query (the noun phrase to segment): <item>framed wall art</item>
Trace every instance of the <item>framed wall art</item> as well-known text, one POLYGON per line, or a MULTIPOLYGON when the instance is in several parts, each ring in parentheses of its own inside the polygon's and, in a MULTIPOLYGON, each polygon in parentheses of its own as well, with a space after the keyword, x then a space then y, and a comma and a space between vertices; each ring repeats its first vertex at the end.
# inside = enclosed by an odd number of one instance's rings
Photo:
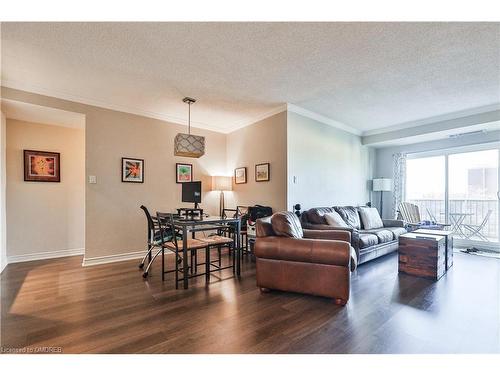
POLYGON ((193 168, 192 164, 178 163, 176 163, 176 183, 192 182, 193 180, 193 168))
POLYGON ((264 163, 260 164, 256 164, 255 167, 255 181, 258 182, 269 181, 270 179, 270 163, 264 163))
POLYGON ((236 168, 234 172, 235 180, 235 184, 243 184, 247 183, 247 168, 245 167, 239 167, 241 168, 236 168))
POLYGON ((24 150, 24 181, 45 182, 60 182, 60 153, 52 152, 29 150, 24 150))
POLYGON ((143 183, 144 181, 144 159, 127 158, 123 157, 122 160, 122 182, 143 183))

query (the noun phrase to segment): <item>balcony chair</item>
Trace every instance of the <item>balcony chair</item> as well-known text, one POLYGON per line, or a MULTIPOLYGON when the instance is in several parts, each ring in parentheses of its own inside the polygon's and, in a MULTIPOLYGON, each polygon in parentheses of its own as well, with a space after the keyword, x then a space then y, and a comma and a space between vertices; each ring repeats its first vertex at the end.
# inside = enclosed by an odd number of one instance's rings
POLYGON ((418 206, 412 203, 408 202, 401 202, 398 207, 398 212, 402 219, 405 223, 409 232, 418 229, 427 229, 442 230, 451 224, 438 223, 436 222, 427 224, 421 218, 419 208, 418 206))
POLYGON ((466 239, 470 239, 475 236, 479 237, 481 240, 489 242, 489 239, 483 234, 481 232, 484 228, 493 212, 494 211, 490 209, 485 216, 482 221, 479 225, 467 224, 462 224, 462 228, 466 231, 470 232, 468 233, 464 233, 466 237, 466 239))

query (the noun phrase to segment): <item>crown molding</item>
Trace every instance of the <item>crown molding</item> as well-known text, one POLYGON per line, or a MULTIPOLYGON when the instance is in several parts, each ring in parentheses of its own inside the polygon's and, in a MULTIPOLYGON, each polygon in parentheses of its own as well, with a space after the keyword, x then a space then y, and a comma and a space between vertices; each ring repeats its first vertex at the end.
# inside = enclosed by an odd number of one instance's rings
POLYGON ((287 102, 287 111, 292 112, 311 119, 328 125, 355 135, 360 136, 362 135, 362 131, 340 122, 332 119, 323 115, 317 113, 287 102))
POLYGON ((250 120, 246 120, 241 122, 234 127, 229 131, 225 132, 228 134, 248 126, 252 125, 257 122, 265 119, 280 113, 287 111, 287 104, 283 104, 259 115, 255 117, 250 120))
MULTIPOLYGON (((2 79, 1 86, 9 88, 29 92, 36 94, 47 96, 91 106, 122 112, 155 119, 186 126, 188 125, 187 120, 174 116, 150 111, 146 111, 135 108, 110 103, 78 96, 63 92, 51 90, 38 86, 10 80, 2 79)), ((228 129, 218 126, 196 121, 192 121, 190 127, 214 131, 221 133, 228 133, 228 129)))

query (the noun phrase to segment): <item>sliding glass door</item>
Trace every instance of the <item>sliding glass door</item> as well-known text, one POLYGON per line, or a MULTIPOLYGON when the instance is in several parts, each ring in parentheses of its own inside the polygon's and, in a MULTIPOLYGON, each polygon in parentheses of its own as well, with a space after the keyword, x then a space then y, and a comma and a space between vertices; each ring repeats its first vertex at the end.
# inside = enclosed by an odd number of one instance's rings
POLYGON ((500 250, 499 241, 500 223, 499 198, 499 169, 500 147, 496 145, 482 145, 471 147, 445 150, 408 155, 406 173, 405 200, 416 204, 419 208, 422 220, 428 220, 450 224, 448 228, 453 231, 456 243, 460 246, 473 246, 495 250, 500 250))
POLYGON ((445 175, 446 168, 445 164, 446 160, 444 155, 414 158, 408 158, 406 168, 406 201, 410 202, 418 206, 422 220, 433 220, 437 222, 442 222, 445 220, 446 206, 446 190, 445 186, 446 182, 445 175))
POLYGON ((479 151, 451 154, 448 159, 449 221, 459 238, 472 241, 498 242, 498 200, 497 196, 498 186, 498 150, 492 149, 479 151))

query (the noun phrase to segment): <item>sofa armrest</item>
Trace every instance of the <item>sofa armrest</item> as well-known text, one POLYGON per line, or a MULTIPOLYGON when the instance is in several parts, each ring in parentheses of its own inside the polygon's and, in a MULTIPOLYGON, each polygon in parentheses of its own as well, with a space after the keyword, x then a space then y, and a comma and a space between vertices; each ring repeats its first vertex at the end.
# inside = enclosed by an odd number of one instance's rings
POLYGON ((384 227, 404 227, 404 222, 403 220, 387 219, 382 219, 384 227))
POLYGON ((256 257, 268 259, 309 263, 323 264, 350 267, 351 259, 351 248, 350 244, 344 241, 330 240, 306 239, 300 239, 285 237, 272 236, 257 238, 254 251, 256 257))
POLYGON ((318 239, 333 240, 338 240, 345 241, 351 244, 351 232, 344 230, 325 230, 307 229, 303 229, 304 234, 304 238, 318 239))
POLYGON ((303 222, 302 225, 303 229, 320 230, 325 230, 329 231, 334 230, 346 231, 350 233, 351 239, 351 244, 354 248, 356 252, 357 257, 359 260, 359 234, 358 230, 350 227, 336 227, 325 224, 315 224, 307 223, 303 222))

